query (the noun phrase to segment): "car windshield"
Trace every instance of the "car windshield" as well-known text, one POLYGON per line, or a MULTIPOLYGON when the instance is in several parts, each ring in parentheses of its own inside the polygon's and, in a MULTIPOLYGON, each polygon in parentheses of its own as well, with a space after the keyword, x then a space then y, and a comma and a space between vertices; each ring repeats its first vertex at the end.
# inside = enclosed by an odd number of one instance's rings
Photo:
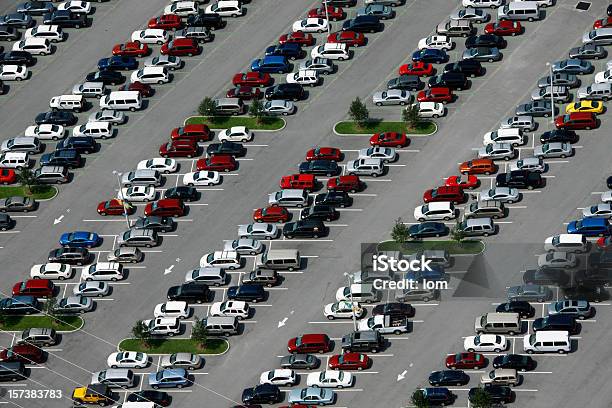
POLYGON ((493 144, 488 144, 486 147, 485 151, 488 153, 491 153, 493 150, 493 144))

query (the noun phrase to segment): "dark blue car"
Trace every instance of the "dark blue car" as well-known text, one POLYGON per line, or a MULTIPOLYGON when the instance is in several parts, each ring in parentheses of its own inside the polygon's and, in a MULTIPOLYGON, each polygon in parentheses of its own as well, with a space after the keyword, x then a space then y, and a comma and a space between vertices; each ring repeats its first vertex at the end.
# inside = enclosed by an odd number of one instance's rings
POLYGON ((265 300, 266 293, 262 285, 258 284, 247 284, 249 285, 233 286, 229 287, 227 292, 227 296, 229 300, 238 300, 256 303, 256 302, 265 300))
POLYGON ((445 63, 449 60, 449 56, 447 55, 445 51, 436 49, 423 49, 415 51, 412 55, 412 61, 416 62, 433 63, 445 63))
POLYGON ((416 271, 406 272, 404 279, 409 280, 417 281, 419 282, 423 280, 432 281, 448 281, 449 277, 440 266, 428 265, 431 270, 427 270, 427 268, 421 271, 416 271))
POLYGON ((412 225, 408 230, 410 238, 416 239, 430 237, 439 237, 448 234, 449 231, 447 226, 443 223, 439 222, 425 222, 420 224, 412 225))
POLYGON ((286 58, 282 56, 266 56, 265 58, 259 59, 254 60, 251 65, 251 71, 257 72, 270 73, 286 73, 290 71, 291 67, 286 58))
POLYGON ((459 386, 467 384, 469 382, 470 378, 464 371, 460 370, 443 370, 432 372, 429 377, 429 383, 434 386, 459 386))
POLYGON ((587 218, 584 218, 580 220, 576 220, 569 223, 567 227, 567 233, 572 234, 581 234, 588 237, 603 236, 607 236, 612 234, 612 230, 607 218, 599 217, 591 217, 587 218))
POLYGON ((273 45, 266 48, 265 52, 265 56, 282 56, 294 60, 299 58, 303 58, 304 54, 300 44, 296 43, 284 43, 286 44, 273 45))
POLYGON ((135 70, 138 66, 138 61, 134 57, 118 56, 114 56, 107 58, 103 58, 98 61, 98 70, 135 70))
POLYGON ((84 231, 76 231, 72 232, 68 232, 61 235, 59 242, 63 247, 81 248, 90 248, 95 247, 101 244, 101 237, 97 234, 92 232, 84 231))

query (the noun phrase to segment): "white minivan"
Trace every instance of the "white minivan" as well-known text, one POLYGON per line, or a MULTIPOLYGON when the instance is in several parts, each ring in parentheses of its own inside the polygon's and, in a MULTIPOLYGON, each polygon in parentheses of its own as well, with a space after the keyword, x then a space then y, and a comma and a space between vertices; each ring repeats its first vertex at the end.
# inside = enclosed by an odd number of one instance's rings
POLYGON ((523 347, 526 352, 530 354, 535 353, 551 353, 556 352, 560 354, 571 352, 571 341, 568 331, 538 331, 533 334, 526 335, 523 339, 523 347))
POLYGON ((82 269, 81 279, 87 281, 115 281, 122 280, 124 276, 123 264, 116 262, 99 262, 82 269))
POLYGON ((141 109, 142 105, 142 97, 138 91, 114 91, 100 99, 100 109, 105 109, 126 110, 135 111, 141 109))

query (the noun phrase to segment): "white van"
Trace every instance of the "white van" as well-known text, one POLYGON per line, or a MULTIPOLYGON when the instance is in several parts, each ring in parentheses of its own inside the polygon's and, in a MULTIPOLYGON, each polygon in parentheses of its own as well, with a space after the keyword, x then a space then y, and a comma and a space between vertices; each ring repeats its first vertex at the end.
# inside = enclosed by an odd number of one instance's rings
POLYGON ((15 169, 28 168, 30 164, 29 157, 27 152, 8 152, 0 154, 0 168, 10 168, 15 169))
POLYGON ((491 143, 508 143, 515 147, 522 145, 526 142, 522 129, 513 127, 514 128, 501 128, 492 132, 488 132, 484 135, 483 140, 483 145, 485 146, 491 143))
POLYGON ((124 277, 123 265, 117 262, 99 262, 82 269, 81 279, 87 281, 115 281, 122 280, 124 277))
POLYGON ((515 2, 513 1, 499 8, 498 9, 498 20, 526 20, 532 22, 532 21, 541 19, 541 14, 537 2, 533 1, 525 1, 515 2))
POLYGON ((69 110, 77 112, 81 112, 85 107, 85 101, 83 95, 58 95, 60 96, 55 96, 50 99, 49 106, 53 111, 60 110, 69 110))
POLYGON ((554 236, 549 237, 545 240, 544 247, 545 250, 550 252, 554 251, 558 251, 576 253, 582 253, 587 252, 589 248, 589 244, 585 236, 581 234, 559 234, 554 236))
POLYGON ((111 122, 88 122, 80 126, 73 128, 72 133, 74 137, 90 136, 94 138, 107 139, 113 137, 114 133, 111 122))
POLYGON ((142 105, 142 97, 138 91, 114 91, 100 99, 100 108, 105 109, 126 110, 135 111, 141 109, 142 105))
POLYGON ((563 354, 571 351, 571 342, 568 331, 538 331, 533 334, 526 335, 523 339, 523 347, 526 352, 530 354, 535 353, 549 353, 556 352, 560 354, 563 354))

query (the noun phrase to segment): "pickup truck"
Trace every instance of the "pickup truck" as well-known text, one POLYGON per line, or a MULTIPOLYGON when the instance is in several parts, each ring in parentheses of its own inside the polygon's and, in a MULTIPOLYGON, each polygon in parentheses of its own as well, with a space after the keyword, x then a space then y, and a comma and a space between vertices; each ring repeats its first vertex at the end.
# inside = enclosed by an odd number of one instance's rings
POLYGON ((361 321, 360 320, 358 328, 360 331, 373 330, 383 334, 397 334, 397 335, 408 332, 409 322, 406 317, 387 315, 377 315, 361 321))

